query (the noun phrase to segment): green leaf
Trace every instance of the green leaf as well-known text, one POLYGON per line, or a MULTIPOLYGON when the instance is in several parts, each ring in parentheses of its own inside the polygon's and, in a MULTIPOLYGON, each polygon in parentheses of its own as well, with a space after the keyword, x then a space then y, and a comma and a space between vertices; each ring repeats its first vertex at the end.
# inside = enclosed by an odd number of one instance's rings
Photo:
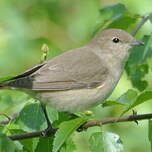
POLYGON ((122 115, 131 109, 132 109, 140 104, 141 104, 151 99, 152 99, 152 92, 151 90, 147 91, 149 90, 143 92, 139 94, 138 93, 137 91, 131 89, 129 90, 118 98, 116 101, 107 101, 102 105, 105 106, 121 105, 122 105, 126 107, 122 114, 122 115))
POLYGON ((117 19, 123 15, 128 12, 128 11, 124 5, 119 3, 114 5, 108 6, 100 10, 101 15, 106 17, 104 18, 107 20, 111 20, 112 18, 113 22, 116 18, 117 19))
POLYGON ((131 28, 133 24, 135 24, 138 18, 137 19, 137 15, 131 15, 123 4, 121 4, 119 3, 114 5, 108 6, 100 10, 101 17, 100 18, 100 22, 99 22, 99 18, 97 23, 100 23, 98 26, 98 28, 99 30, 102 26, 102 29, 109 28, 118 28, 122 29, 127 30, 131 28))
POLYGON ((0 79, 0 83, 3 82, 5 82, 14 77, 16 75, 12 76, 8 76, 2 77, 0 79))
POLYGON ((123 114, 130 110, 131 109, 132 109, 140 104, 141 104, 151 99, 152 99, 152 91, 146 91, 142 92, 142 93, 138 95, 134 101, 135 102, 131 102, 123 112, 122 114, 123 114))
POLYGON ((148 138, 150 142, 151 146, 151 152, 152 150, 152 120, 149 120, 148 127, 148 138))
POLYGON ((100 14, 98 18, 97 19, 94 32, 93 35, 102 28, 105 28, 105 24, 107 26, 111 23, 115 21, 120 20, 120 18, 122 18, 128 11, 124 5, 119 3, 114 5, 103 7, 105 8, 100 9, 100 14))
POLYGON ((72 137, 70 137, 70 139, 69 137, 63 145, 60 151, 61 152, 75 152, 76 148, 76 147, 73 141, 72 137))
POLYGON ((110 24, 107 28, 119 28, 124 30, 128 30, 129 28, 130 26, 131 28, 131 25, 136 23, 137 18, 135 17, 133 17, 129 15, 124 15, 124 16, 118 19, 117 19, 110 24))
POLYGON ((6 111, 11 107, 13 106, 13 101, 11 96, 6 94, 2 94, 0 97, 1 106, 0 107, 0 111, 6 111))
POLYGON ((78 128, 87 120, 83 118, 78 118, 76 119, 75 119, 68 121, 62 123, 59 127, 58 131, 56 132, 53 144, 53 152, 58 152, 61 147, 71 134, 78 128))
POLYGON ((150 13, 149 18, 149 19, 152 24, 152 13, 150 13))
POLYGON ((103 136, 102 132, 97 132, 93 134, 92 134, 89 140, 89 141, 91 152, 104 152, 104 147, 103 136))
POLYGON ((33 152, 33 139, 25 139, 27 140, 22 140, 19 142, 23 145, 23 149, 25 149, 25 150, 33 152))
POLYGON ((52 150, 53 138, 51 137, 47 137, 49 138, 40 138, 40 140, 39 141, 36 149, 35 152, 43 152, 41 151, 47 152, 51 152, 52 150))
POLYGON ((58 127, 62 122, 72 120, 70 119, 74 119, 75 118, 71 118, 71 115, 67 113, 63 112, 59 112, 58 115, 58 119, 56 121, 55 120, 53 124, 57 129, 58 127))
POLYGON ((27 103, 21 111, 19 115, 19 123, 21 126, 22 127, 23 127, 25 131, 32 131, 39 130, 43 129, 43 123, 46 122, 44 115, 42 111, 41 105, 38 103, 29 103, 28 105, 27 103))
POLYGON ((102 126, 92 126, 94 127, 89 127, 85 132, 81 132, 86 135, 88 140, 90 139, 90 138, 93 134, 98 132, 102 132, 102 126))
POLYGON ((9 139, 9 138, 2 134, 0 134, 0 152, 15 152, 16 147, 12 140, 9 139))
POLYGON ((132 102, 136 99, 137 95, 137 91, 130 89, 125 93, 123 94, 115 101, 107 101, 103 104, 104 108, 106 106, 121 105, 125 105, 126 106, 130 104, 130 103, 134 103, 132 102))
POLYGON ((149 67, 147 63, 147 59, 151 58, 152 56, 152 34, 149 36, 144 36, 142 40, 145 44, 144 46, 136 47, 135 47, 131 50, 131 54, 129 59, 126 65, 126 71, 134 87, 136 87, 138 90, 143 91, 148 85, 147 81, 143 80, 143 79, 147 73, 148 75, 149 69, 149 67))
POLYGON ((88 137, 89 145, 91 152, 121 152, 123 151, 123 147, 122 142, 119 136, 120 135, 118 135, 114 133, 109 132, 105 132, 101 131, 101 126, 100 128, 98 127, 99 128, 95 127, 91 127, 94 129, 90 129, 86 131, 88 132, 86 133, 89 138, 88 137))
POLYGON ((55 108, 53 108, 50 106, 46 106, 47 113, 50 121, 52 123, 57 120, 59 119, 58 112, 55 108))
POLYGON ((111 101, 109 100, 105 102, 102 104, 102 107, 105 107, 119 105, 125 105, 121 103, 116 100, 117 101, 111 101))
POLYGON ((138 96, 137 91, 131 89, 130 88, 127 92, 122 95, 117 99, 118 103, 120 103, 124 105, 129 105, 127 104, 133 103, 133 102, 137 96, 137 94, 138 96))

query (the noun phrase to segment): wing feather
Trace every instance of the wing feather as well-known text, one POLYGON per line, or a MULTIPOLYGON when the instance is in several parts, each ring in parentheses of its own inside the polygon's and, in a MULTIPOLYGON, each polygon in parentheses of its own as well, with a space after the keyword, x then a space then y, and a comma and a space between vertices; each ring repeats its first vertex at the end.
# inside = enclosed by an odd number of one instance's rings
POLYGON ((86 47, 84 48, 80 48, 66 52, 54 58, 47 61, 41 66, 39 66, 35 68, 33 68, 18 76, 17 75, 15 80, 11 82, 10 81, 10 86, 21 88, 29 89, 37 91, 41 91, 48 90, 52 91, 63 90, 75 89, 86 88, 91 88, 96 87, 102 85, 107 77, 108 73, 108 71, 106 67, 100 58, 91 50, 88 50, 92 48, 86 47))

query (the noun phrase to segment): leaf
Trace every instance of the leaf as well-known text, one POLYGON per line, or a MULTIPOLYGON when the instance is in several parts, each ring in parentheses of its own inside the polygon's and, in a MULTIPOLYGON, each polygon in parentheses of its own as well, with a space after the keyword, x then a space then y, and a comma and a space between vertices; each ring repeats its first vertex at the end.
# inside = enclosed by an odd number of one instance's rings
POLYGON ((53 152, 58 152, 61 147, 71 134, 78 128, 87 120, 83 118, 78 118, 76 119, 75 119, 68 121, 62 123, 59 127, 59 128, 56 133, 55 136, 53 144, 53 152))
POLYGON ((138 95, 137 91, 131 89, 129 90, 118 98, 116 101, 107 101, 103 104, 104 108, 106 106, 121 105, 125 106, 126 107, 124 111, 123 111, 121 115, 122 115, 131 109, 132 109, 137 106, 151 99, 152 99, 152 91, 150 90, 145 91, 139 94, 138 95))
POLYGON ((150 142, 151 146, 151 152, 152 150, 152 120, 149 120, 148 127, 148 138, 150 142))
POLYGON ((149 18, 149 19, 152 24, 152 13, 150 13, 149 18))
POLYGON ((23 145, 23 149, 25 149, 25 150, 33 152, 33 139, 25 139, 27 140, 22 140, 19 142, 23 145))
POLYGON ((84 132, 81 133, 86 134, 88 141, 92 135, 93 134, 99 132, 103 131, 102 130, 102 126, 92 126, 94 127, 90 127, 84 132))
POLYGON ((105 8, 100 9, 100 13, 96 21, 96 23, 94 29, 95 29, 92 35, 94 35, 98 32, 97 31, 101 30, 101 28, 103 29, 115 21, 119 21, 128 11, 124 5, 119 3, 114 5, 103 7, 105 8))
POLYGON ((64 121, 68 121, 75 118, 71 118, 71 115, 68 113, 62 112, 58 112, 58 119, 56 121, 55 120, 53 124, 57 129, 59 125, 64 121))
POLYGON ((113 22, 116 18, 117 19, 123 15, 128 12, 128 11, 124 5, 120 3, 114 5, 108 6, 100 10, 101 15, 107 17, 104 19, 109 20, 111 20, 112 18, 113 22))
POLYGON ((91 152, 104 152, 104 145, 103 136, 102 132, 97 132, 93 134, 92 134, 89 140, 91 152))
POLYGON ((35 152, 43 152, 41 151, 47 152, 51 152, 52 151, 52 147, 53 139, 52 137, 47 137, 49 138, 40 138, 36 149, 35 152))
POLYGON ((39 142, 40 138, 34 138, 32 142, 33 142, 33 145, 32 146, 33 152, 35 152, 36 149, 39 142))
POLYGON ((149 36, 144 36, 142 40, 145 44, 144 46, 136 47, 135 47, 131 50, 131 54, 125 68, 126 68, 126 71, 134 87, 136 87, 138 90, 143 91, 148 85, 147 81, 143 80, 143 79, 147 73, 148 75, 149 69, 149 67, 147 63, 147 59, 151 58, 152 56, 152 34, 149 36))
POLYGON ((135 24, 137 19, 137 18, 133 16, 133 17, 130 15, 123 15, 123 17, 120 16, 119 19, 115 19, 107 28, 117 28, 125 30, 126 30, 130 29, 128 28, 131 27, 131 25, 135 24))
POLYGON ((16 75, 12 76, 8 76, 2 77, 0 79, 0 83, 3 82, 5 82, 14 77, 16 75))
POLYGON ((6 111, 11 107, 13 106, 13 101, 11 96, 6 94, 2 94, 0 97, 1 106, 0 107, 0 111, 6 111))
POLYGON ((58 112, 55 108, 53 108, 50 106, 46 106, 47 113, 50 121, 52 123, 57 120, 59 119, 58 112))
POLYGON ((76 147, 73 141, 72 137, 71 137, 67 139, 65 143, 62 147, 60 151, 61 152, 75 152, 76 148, 76 147))
POLYGON ((22 128, 23 127, 25 131, 30 131, 41 130, 43 126, 43 123, 46 122, 44 115, 42 111, 41 105, 38 103, 29 103, 28 105, 27 103, 21 111, 19 115, 19 122, 21 126, 22 124, 22 128))
POLYGON ((137 91, 130 89, 129 90, 118 98, 117 101, 122 104, 127 105, 133 102, 137 96, 137 94, 138 96, 137 91))
POLYGON ((9 139, 9 138, 2 134, 0 134, 0 152, 15 152, 16 147, 12 140, 9 139))
POLYGON ((117 101, 111 101, 109 100, 102 104, 102 107, 105 107, 117 105, 125 105, 121 103, 116 100, 117 101))
POLYGON ((136 106, 145 102, 151 99, 152 99, 152 91, 145 91, 143 92, 136 97, 136 101, 135 99, 134 102, 129 105, 123 113, 123 114, 136 106))
POLYGON ((120 135, 118 135, 114 133, 109 132, 105 132, 101 131, 101 127, 91 127, 93 128, 86 131, 88 132, 84 134, 87 134, 89 141, 88 139, 89 143, 89 146, 91 150, 91 152, 119 152, 123 151, 123 147, 122 142, 119 136, 120 135))
POLYGON ((137 95, 137 91, 130 89, 125 93, 123 94, 115 101, 107 101, 103 104, 104 108, 106 106, 121 105, 125 105, 126 106, 130 104, 130 103, 134 103, 132 102, 136 99, 137 95))

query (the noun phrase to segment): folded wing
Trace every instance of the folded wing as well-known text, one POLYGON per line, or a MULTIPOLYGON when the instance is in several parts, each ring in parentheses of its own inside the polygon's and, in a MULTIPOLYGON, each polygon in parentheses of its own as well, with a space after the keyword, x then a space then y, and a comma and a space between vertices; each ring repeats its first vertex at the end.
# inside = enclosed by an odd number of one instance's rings
POLYGON ((47 61, 43 64, 35 67, 18 76, 14 77, 13 81, 9 81, 9 86, 20 88, 29 89, 37 91, 41 91, 48 90, 52 91, 63 90, 86 88, 93 88, 99 86, 103 84, 108 75, 108 71, 106 67, 102 61, 93 51, 86 47, 84 50, 84 48, 80 48, 66 52, 52 59, 47 61))

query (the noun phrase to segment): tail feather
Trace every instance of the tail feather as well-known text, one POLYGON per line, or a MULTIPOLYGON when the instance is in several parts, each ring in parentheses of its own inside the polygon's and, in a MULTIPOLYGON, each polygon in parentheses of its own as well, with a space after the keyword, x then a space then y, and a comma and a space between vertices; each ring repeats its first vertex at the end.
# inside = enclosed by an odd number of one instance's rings
POLYGON ((43 63, 38 65, 37 65, 34 67, 30 69, 19 75, 11 77, 4 78, 0 79, 0 90, 3 89, 19 88, 31 88, 32 86, 32 78, 29 76, 38 70, 47 63, 43 63))

